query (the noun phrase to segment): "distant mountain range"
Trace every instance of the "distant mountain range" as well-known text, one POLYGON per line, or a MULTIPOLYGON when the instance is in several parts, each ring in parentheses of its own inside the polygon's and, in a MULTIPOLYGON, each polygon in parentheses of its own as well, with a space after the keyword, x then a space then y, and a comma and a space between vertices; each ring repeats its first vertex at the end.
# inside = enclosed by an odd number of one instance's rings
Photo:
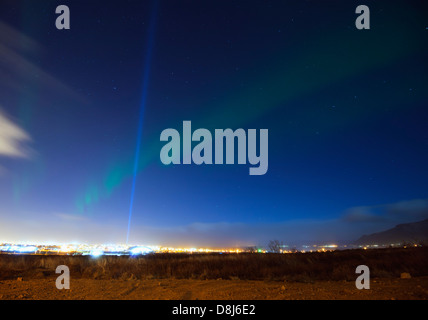
POLYGON ((355 243, 357 245, 377 245, 404 244, 418 244, 423 243, 428 244, 428 219, 422 221, 411 223, 404 224, 400 224, 391 229, 381 232, 375 233, 368 235, 364 235, 358 239, 355 243))

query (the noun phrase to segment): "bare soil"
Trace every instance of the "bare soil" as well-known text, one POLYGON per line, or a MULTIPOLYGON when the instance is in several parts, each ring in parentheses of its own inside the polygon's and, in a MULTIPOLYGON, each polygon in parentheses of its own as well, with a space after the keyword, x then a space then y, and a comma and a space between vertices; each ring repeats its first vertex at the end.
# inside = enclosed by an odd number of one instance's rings
POLYGON ((60 290, 56 288, 55 283, 56 278, 4 280, 0 281, 0 300, 7 300, 137 300, 311 300, 315 299, 328 300, 428 300, 428 276, 406 279, 394 278, 372 279, 369 290, 357 290, 354 281, 318 281, 310 283, 274 281, 238 280, 221 280, 166 279, 148 280, 105 280, 83 279, 70 279, 70 290, 60 290))

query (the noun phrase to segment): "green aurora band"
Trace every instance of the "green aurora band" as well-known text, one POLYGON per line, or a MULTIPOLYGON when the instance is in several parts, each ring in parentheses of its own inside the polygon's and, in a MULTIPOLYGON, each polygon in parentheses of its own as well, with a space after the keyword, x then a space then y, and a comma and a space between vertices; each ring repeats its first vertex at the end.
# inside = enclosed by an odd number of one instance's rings
MULTIPOLYGON (((410 36, 414 30, 400 28, 396 26, 384 26, 382 30, 389 30, 382 35, 383 42, 379 42, 379 30, 366 33, 350 29, 328 38, 317 38, 309 41, 306 49, 291 56, 289 52, 283 53, 276 59, 272 59, 275 63, 259 72, 260 76, 254 79, 251 89, 243 90, 227 99, 222 103, 205 106, 204 110, 211 110, 211 113, 201 113, 192 119, 170 119, 166 121, 165 127, 181 128, 183 120, 195 120, 204 124, 206 128, 229 128, 236 129, 252 123, 260 117, 296 100, 300 97, 321 91, 341 82, 384 68, 405 58, 421 49, 422 45, 414 42, 410 36), (349 41, 355 37, 359 37, 357 41, 349 41), (305 68, 306 64, 314 67, 309 69, 305 68), (389 29, 401 31, 395 33, 389 29), (364 40, 364 47, 360 45, 364 40)), ((84 191, 76 197, 75 205, 79 213, 87 212, 88 208, 97 203, 102 199, 110 197, 116 188, 133 175, 133 156, 131 151, 126 160, 118 161, 112 165, 100 183, 90 183, 84 191)), ((390 109, 404 108, 408 95, 396 93, 389 101, 373 101, 372 105, 358 108, 348 108, 346 115, 341 114, 340 120, 335 121, 334 116, 329 115, 329 121, 323 121, 322 116, 306 119, 322 130, 329 131, 351 124, 362 118, 380 116, 386 103, 390 109)), ((143 142, 138 169, 139 173, 151 163, 159 159, 159 138, 160 132, 156 132, 143 142)), ((299 112, 301 117, 312 110, 303 107, 299 112)), ((399 21, 399 11, 395 21, 399 21)), ((294 135, 291 131, 289 138, 294 135)))

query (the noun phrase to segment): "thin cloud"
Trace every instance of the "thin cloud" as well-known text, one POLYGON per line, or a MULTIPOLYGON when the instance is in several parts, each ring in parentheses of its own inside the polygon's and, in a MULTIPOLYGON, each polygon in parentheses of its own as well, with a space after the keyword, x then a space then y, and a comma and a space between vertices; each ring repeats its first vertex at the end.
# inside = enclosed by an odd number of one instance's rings
POLYGON ((354 207, 345 211, 341 219, 345 222, 354 223, 395 223, 395 224, 422 220, 428 218, 428 199, 414 199, 412 200, 402 201, 395 203, 384 204, 371 206, 366 206, 354 207))
POLYGON ((0 94, 5 94, 10 91, 14 91, 20 94, 28 90, 28 85, 36 84, 42 90, 48 91, 50 94, 59 96, 87 104, 87 99, 75 92, 72 88, 31 61, 31 56, 39 56, 44 51, 41 45, 26 35, 1 21, 0 22, 0 94))
POLYGON ((356 223, 367 223, 382 222, 386 220, 383 217, 373 214, 370 207, 355 207, 347 210, 345 212, 342 218, 343 222, 356 223))
POLYGON ((386 208, 387 215, 394 219, 399 220, 403 219, 403 218, 407 219, 420 220, 428 218, 428 199, 414 199, 414 200, 398 202, 398 203, 387 205, 386 208))
POLYGON ((167 228, 161 227, 157 228, 146 226, 135 227, 131 232, 131 239, 136 243, 156 243, 162 245, 168 245, 177 244, 189 246, 231 246, 266 245, 270 239, 278 239, 288 244, 295 245, 315 243, 351 243, 363 235, 377 232, 391 228, 398 224, 416 222, 428 218, 428 199, 415 199, 407 201, 370 206, 360 206, 347 209, 337 218, 328 220, 318 219, 299 219, 268 224, 230 223, 226 222, 212 223, 194 223, 189 225, 167 228))
POLYGON ((18 158, 29 158, 32 153, 30 148, 26 144, 32 140, 28 133, 21 128, 16 124, 0 109, 0 156, 4 156, 18 158))
MULTIPOLYGON (((422 220, 428 216, 428 199, 416 199, 396 203, 371 206, 365 206, 350 208, 337 218, 328 220, 316 219, 300 219, 275 223, 254 224, 221 222, 207 223, 196 222, 192 224, 167 227, 161 226, 133 225, 131 229, 130 244, 136 244, 149 245, 197 247, 227 247, 266 246, 270 240, 277 239, 291 246, 298 246, 304 244, 313 244, 352 243, 364 234, 370 234, 391 228, 398 224, 414 222, 422 220)), ((35 218, 30 221, 12 216, 4 218, 8 222, 0 225, 0 235, 9 241, 14 240, 69 242, 75 241, 89 243, 123 243, 126 237, 127 221, 95 221, 84 217, 61 213, 55 213, 56 219, 52 219, 52 215, 35 218)))
POLYGON ((42 47, 38 43, 29 37, 13 28, 0 20, 0 35, 3 43, 7 43, 9 47, 15 50, 22 50, 26 52, 42 52, 42 47))
POLYGON ((63 220, 70 221, 82 221, 89 220, 86 217, 77 215, 62 213, 57 213, 53 214, 57 217, 58 217, 63 220))

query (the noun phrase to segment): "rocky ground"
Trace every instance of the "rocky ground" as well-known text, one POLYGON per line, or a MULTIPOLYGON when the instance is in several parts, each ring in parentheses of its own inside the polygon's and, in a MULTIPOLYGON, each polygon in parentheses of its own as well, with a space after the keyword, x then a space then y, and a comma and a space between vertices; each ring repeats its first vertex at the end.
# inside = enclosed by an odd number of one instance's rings
POLYGON ((263 300, 309 300, 313 299, 332 300, 340 299, 375 300, 398 300, 407 299, 428 300, 428 277, 421 277, 406 279, 372 279, 368 290, 357 290, 354 281, 320 281, 312 283, 268 281, 220 280, 177 280, 173 279, 149 280, 107 280, 71 279, 69 290, 58 290, 55 285, 55 277, 42 279, 21 279, 0 281, 0 299, 5 300, 25 299, 38 300, 61 300, 65 299, 80 300, 133 299, 154 300, 263 300))

